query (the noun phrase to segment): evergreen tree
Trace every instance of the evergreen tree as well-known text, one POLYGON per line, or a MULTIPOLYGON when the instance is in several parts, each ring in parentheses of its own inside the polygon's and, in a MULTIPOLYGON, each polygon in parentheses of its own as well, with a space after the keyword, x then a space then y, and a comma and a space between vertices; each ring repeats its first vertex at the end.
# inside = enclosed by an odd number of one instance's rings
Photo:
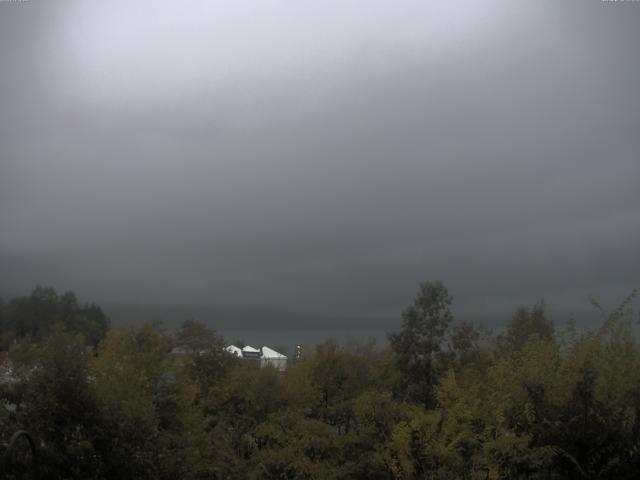
POLYGON ((398 368, 404 375, 404 381, 401 388, 404 398, 421 403, 427 406, 432 406, 434 401, 433 390, 436 380, 436 355, 441 352, 446 332, 453 318, 450 307, 453 299, 444 285, 438 281, 429 281, 421 284, 413 304, 402 313, 402 331, 388 335, 391 345, 396 355, 398 368))

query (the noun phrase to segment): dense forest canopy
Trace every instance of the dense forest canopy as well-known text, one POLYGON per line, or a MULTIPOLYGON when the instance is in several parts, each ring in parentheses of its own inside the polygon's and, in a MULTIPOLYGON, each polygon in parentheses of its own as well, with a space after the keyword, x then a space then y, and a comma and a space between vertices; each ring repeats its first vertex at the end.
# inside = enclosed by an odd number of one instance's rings
POLYGON ((81 305, 72 290, 59 295, 53 288, 37 286, 29 296, 12 298, 6 305, 0 298, 0 349, 5 349, 13 342, 27 337, 38 343, 49 335, 54 325, 58 325, 68 331, 82 334, 88 344, 97 345, 105 336, 110 324, 109 319, 96 304, 81 305))
POLYGON ((616 479, 636 478, 640 463, 640 348, 633 333, 632 294, 593 331, 578 331, 573 323, 555 326, 543 303, 518 308, 504 331, 496 336, 471 323, 455 319, 451 311, 453 296, 441 282, 421 283, 413 304, 404 310, 397 332, 389 333, 389 347, 377 348, 373 345, 340 345, 331 340, 302 350, 284 373, 233 357, 224 350, 225 341, 219 334, 196 320, 185 321, 177 332, 169 333, 156 321, 137 327, 110 329, 108 319, 96 305, 81 306, 72 292, 59 295, 53 289, 38 287, 29 296, 1 303, 2 373, 0 387, 0 440, 5 441, 15 430, 26 429, 38 440, 40 475, 48 479, 451 479, 555 478, 616 479), (176 344, 190 346, 190 353, 178 356, 171 353, 176 344))

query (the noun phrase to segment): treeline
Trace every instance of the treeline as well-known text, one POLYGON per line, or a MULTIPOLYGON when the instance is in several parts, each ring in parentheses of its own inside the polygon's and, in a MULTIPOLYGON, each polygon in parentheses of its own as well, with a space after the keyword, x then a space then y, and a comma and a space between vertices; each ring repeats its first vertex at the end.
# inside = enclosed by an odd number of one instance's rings
POLYGON ((42 335, 30 329, 24 340, 11 343, 4 365, 12 370, 0 389, 0 425, 3 439, 19 428, 28 429, 39 441, 43 478, 72 479, 634 479, 640 469, 640 350, 634 336, 629 297, 616 311, 606 317, 598 330, 580 333, 570 324, 558 331, 541 304, 517 309, 506 330, 496 337, 470 323, 456 321, 451 314, 452 297, 440 282, 422 283, 413 304, 403 312, 401 328, 389 336, 389 347, 380 350, 368 345, 344 347, 330 341, 308 350, 284 374, 225 354, 223 338, 198 322, 187 322, 172 336, 156 324, 108 330, 95 349, 86 347, 95 342, 77 331, 75 322, 53 322, 42 335), (195 353, 177 358, 169 352, 178 343, 190 345, 195 353))
POLYGON ((66 330, 82 334, 88 344, 96 345, 105 337, 110 325, 109 319, 97 305, 93 304, 83 305, 79 304, 75 294, 70 291, 59 295, 54 289, 37 286, 29 296, 13 298, 6 304, 0 298, 0 351, 5 350, 14 342, 28 338, 35 342, 40 342, 50 334, 54 325, 58 325, 66 330))

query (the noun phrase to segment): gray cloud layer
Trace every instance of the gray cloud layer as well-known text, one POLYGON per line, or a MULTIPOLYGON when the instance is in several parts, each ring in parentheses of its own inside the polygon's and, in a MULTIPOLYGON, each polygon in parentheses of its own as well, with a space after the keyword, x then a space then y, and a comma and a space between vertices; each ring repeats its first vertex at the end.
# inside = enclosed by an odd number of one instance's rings
POLYGON ((640 82, 640 4, 590 1, 380 2, 261 2, 123 2, 0 2, 0 292, 23 292, 38 282, 75 290, 85 297, 103 301, 283 308, 327 315, 392 317, 411 300, 418 281, 439 277, 452 288, 461 309, 483 314, 508 312, 520 302, 547 298, 560 307, 573 310, 591 292, 615 301, 639 284, 640 274, 640 82))

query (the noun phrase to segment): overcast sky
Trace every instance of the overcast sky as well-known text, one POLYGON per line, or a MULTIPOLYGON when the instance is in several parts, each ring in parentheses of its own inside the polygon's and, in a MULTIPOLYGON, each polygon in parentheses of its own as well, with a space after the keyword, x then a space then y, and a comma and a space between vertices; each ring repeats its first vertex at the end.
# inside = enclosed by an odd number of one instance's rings
POLYGON ((640 3, 591 0, 383 1, 344 0, 184 1, 144 0, 0 1, 0 293, 25 293, 38 283, 74 290, 84 299, 110 303, 187 304, 279 308, 327 315, 393 317, 412 300, 419 281, 439 278, 450 288, 461 311, 502 314, 545 297, 554 307, 572 310, 594 293, 611 306, 640 284, 640 3))

